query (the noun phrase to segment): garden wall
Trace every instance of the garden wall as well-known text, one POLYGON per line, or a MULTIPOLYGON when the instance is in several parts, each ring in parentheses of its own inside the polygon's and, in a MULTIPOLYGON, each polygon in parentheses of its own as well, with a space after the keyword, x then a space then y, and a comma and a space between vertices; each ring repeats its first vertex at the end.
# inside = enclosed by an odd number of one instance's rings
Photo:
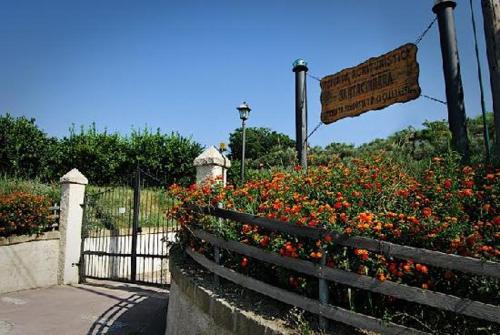
POLYGON ((34 235, 30 236, 12 236, 8 238, 0 238, 0 293, 10 292, 27 289, 51 286, 57 284, 60 235, 59 231, 55 231, 45 233, 39 236, 34 235))
POLYGON ((296 334, 296 330, 284 326, 284 322, 279 316, 265 317, 251 309, 257 305, 266 306, 265 311, 273 308, 280 309, 276 302, 266 303, 266 299, 261 300, 261 297, 255 297, 258 302, 248 303, 243 302, 254 293, 240 290, 232 292, 227 286, 216 290, 211 281, 211 276, 189 261, 189 256, 184 257, 181 250, 176 246, 171 249, 170 256, 170 268, 172 279, 169 300, 166 335, 189 335, 210 334, 223 335, 236 334, 240 335, 279 334, 296 334))

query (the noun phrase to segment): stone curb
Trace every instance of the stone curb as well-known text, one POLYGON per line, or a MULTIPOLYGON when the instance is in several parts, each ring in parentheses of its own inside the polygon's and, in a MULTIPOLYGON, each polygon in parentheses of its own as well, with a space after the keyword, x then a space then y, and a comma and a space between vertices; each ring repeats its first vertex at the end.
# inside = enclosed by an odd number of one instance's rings
POLYGON ((0 246, 8 246, 23 243, 35 241, 60 239, 60 235, 59 231, 50 231, 39 234, 25 235, 18 235, 20 236, 15 235, 7 237, 0 237, 0 246))

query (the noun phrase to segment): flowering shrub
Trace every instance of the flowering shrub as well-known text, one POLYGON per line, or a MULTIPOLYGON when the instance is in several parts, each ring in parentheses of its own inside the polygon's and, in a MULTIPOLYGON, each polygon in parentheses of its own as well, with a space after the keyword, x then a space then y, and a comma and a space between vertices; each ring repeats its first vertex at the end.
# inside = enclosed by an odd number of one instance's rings
MULTIPOLYGON (((436 157, 418 173, 411 175, 405 172, 405 166, 382 153, 361 159, 334 160, 326 166, 311 167, 305 175, 298 166, 294 171, 265 172, 240 187, 229 186, 222 188, 218 182, 185 188, 174 185, 170 190, 180 201, 171 213, 184 227, 199 224, 205 229, 223 237, 279 253, 285 257, 299 258, 317 262, 326 254, 327 266, 372 276, 381 281, 389 280, 497 304, 500 300, 498 280, 483 278, 435 268, 409 260, 394 259, 362 249, 352 249, 332 244, 331 237, 318 241, 312 241, 270 231, 248 224, 239 224, 195 215, 186 204, 201 206, 221 204, 224 208, 311 227, 320 227, 335 232, 355 236, 362 236, 454 254, 500 261, 500 170, 482 166, 461 166, 455 157, 436 157)), ((313 296, 317 280, 293 272, 275 268, 248 258, 227 253, 225 266, 233 266, 250 274, 273 276, 274 283, 313 296)), ((356 310, 366 309, 366 294, 370 295, 371 312, 384 318, 396 299, 359 292, 363 305, 356 310), (376 300, 384 306, 375 308, 372 302, 376 300)), ((338 303, 355 309, 356 301, 352 292, 333 283, 330 285, 338 303)), ((183 243, 207 253, 210 248, 184 234, 183 243)), ((442 320, 453 320, 448 316, 443 316, 442 320)), ((401 305, 397 305, 398 310, 404 309, 401 305)), ((423 308, 419 312, 431 310, 423 308)))
POLYGON ((50 227, 50 214, 49 209, 50 203, 46 197, 23 192, 17 192, 8 194, 0 194, 0 236, 21 235, 39 233, 50 227))

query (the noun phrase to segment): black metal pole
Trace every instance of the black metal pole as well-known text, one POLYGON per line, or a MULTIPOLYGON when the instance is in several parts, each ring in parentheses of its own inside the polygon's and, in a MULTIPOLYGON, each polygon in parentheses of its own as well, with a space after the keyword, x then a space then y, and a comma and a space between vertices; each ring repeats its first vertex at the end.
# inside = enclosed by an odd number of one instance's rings
POLYGON ((87 219, 88 211, 88 204, 89 198, 87 194, 84 197, 84 203, 82 204, 83 212, 82 218, 81 237, 80 251, 79 270, 79 283, 86 283, 86 264, 84 251, 85 247, 85 240, 88 236, 87 230, 88 223, 87 219))
POLYGON ((299 162, 301 167, 305 170, 307 170, 307 97, 306 74, 308 70, 307 63, 302 59, 297 59, 293 65, 293 71, 295 74, 295 109, 296 131, 296 148, 299 162))
POLYGON ((500 0, 481 0, 483 16, 485 37, 487 54, 490 76, 490 81, 492 97, 494 117, 495 140, 494 145, 494 153, 497 159, 500 159, 500 0))
POLYGON ((486 161, 489 163, 491 159, 490 144, 489 138, 488 127, 486 119, 486 113, 485 98, 484 93, 483 82, 481 70, 481 62, 480 62, 478 46, 476 25, 474 12, 472 0, 469 1, 470 5, 472 22, 474 39, 475 45, 475 53, 477 65, 478 78, 480 90, 481 109, 482 113, 483 127, 483 132, 484 142, 486 153, 486 161))
POLYGON ((134 199, 133 211, 134 209, 132 227, 131 264, 130 279, 133 283, 136 281, 137 265, 137 238, 139 223, 140 201, 141 174, 139 166, 137 166, 135 179, 134 190, 134 199))
POLYGON ((242 154, 240 171, 241 177, 241 183, 243 184, 245 180, 245 156, 246 134, 245 123, 246 123, 245 119, 242 119, 242 154))
POLYGON ((453 11, 456 6, 456 2, 452 0, 437 0, 432 10, 437 15, 440 35, 441 48, 447 100, 449 127, 452 134, 452 142, 454 149, 459 152, 464 160, 468 160, 469 156, 469 146, 467 134, 466 119, 464 101, 464 95, 461 77, 457 42, 456 38, 455 23, 453 11))

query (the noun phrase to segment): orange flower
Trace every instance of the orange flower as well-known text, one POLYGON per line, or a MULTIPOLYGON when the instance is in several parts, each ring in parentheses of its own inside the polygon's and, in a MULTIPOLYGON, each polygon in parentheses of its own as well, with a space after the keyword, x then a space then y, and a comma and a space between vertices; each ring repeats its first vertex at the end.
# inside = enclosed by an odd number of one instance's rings
POLYGON ((415 269, 419 272, 424 273, 422 274, 427 274, 428 272, 428 267, 426 265, 422 265, 417 263, 415 266, 415 269))
POLYGON ((322 253, 318 251, 319 252, 312 252, 310 253, 310 257, 314 259, 318 259, 322 258, 322 253))
POLYGON ((425 207, 422 211, 423 216, 427 218, 431 216, 432 214, 432 209, 428 207, 425 207))
POLYGON ((474 193, 472 189, 468 188, 469 189, 465 189, 462 191, 462 195, 466 197, 471 197, 474 193))
POLYGON ((373 218, 373 214, 363 212, 359 214, 358 218, 361 222, 366 223, 371 223, 373 218))
POLYGON ((361 260, 367 260, 369 257, 369 252, 367 250, 363 249, 354 249, 354 254, 358 256, 361 260))

